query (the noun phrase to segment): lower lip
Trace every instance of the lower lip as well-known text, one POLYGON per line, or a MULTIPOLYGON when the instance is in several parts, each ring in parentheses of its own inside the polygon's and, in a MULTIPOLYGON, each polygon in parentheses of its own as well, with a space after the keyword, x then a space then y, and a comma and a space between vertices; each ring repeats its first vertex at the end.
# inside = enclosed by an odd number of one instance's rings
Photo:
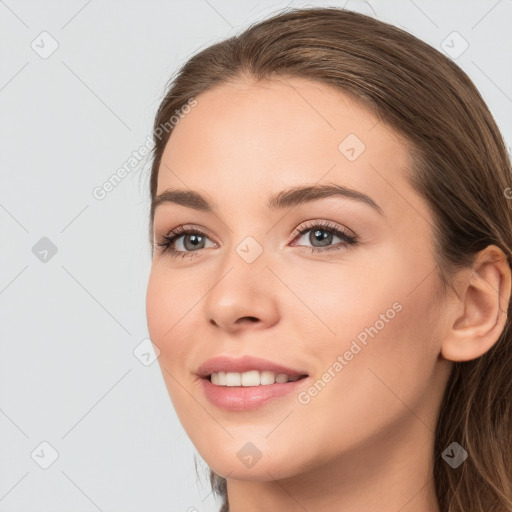
POLYGON ((307 380, 307 377, 292 382, 255 386, 221 386, 213 384, 206 378, 201 379, 203 389, 207 399, 214 405, 222 409, 233 411, 244 411, 253 410, 271 401, 272 399, 285 396, 293 392, 307 380))

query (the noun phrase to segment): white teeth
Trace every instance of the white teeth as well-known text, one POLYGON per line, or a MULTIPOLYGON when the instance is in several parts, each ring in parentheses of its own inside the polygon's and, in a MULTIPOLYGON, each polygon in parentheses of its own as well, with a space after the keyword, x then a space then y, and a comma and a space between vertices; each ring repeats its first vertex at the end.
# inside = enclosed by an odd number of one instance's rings
POLYGON ((285 374, 276 374, 271 371, 263 371, 253 370, 242 373, 232 372, 217 372, 211 374, 211 382, 216 385, 223 386, 247 386, 270 385, 276 383, 283 383, 295 381, 299 379, 299 376, 288 376, 285 374))
POLYGON ((267 385, 274 384, 275 382, 275 376, 274 372, 270 371, 264 371, 260 372, 260 379, 261 385, 267 385))
MULTIPOLYGON (((242 373, 241 376, 241 385, 244 386, 255 386, 260 385, 261 382, 260 373, 259 371, 247 371, 249 372, 242 373)), ((241 374, 236 374, 239 375, 241 374)))
POLYGON ((225 377, 225 385, 230 386, 241 386, 241 375, 240 373, 230 372, 226 372, 225 377))

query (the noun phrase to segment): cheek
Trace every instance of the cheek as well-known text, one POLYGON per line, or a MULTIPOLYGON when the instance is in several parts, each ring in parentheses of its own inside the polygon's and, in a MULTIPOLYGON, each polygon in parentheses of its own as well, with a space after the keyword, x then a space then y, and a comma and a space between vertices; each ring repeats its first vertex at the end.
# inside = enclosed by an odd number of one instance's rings
POLYGON ((436 308, 432 301, 433 294, 432 277, 427 278, 416 290, 411 284, 395 279, 397 275, 387 274, 377 286, 356 292, 351 305, 336 311, 329 305, 331 323, 338 335, 332 344, 323 346, 323 371, 327 371, 341 356, 342 360, 335 377, 319 394, 322 398, 313 398, 312 403, 317 399, 317 407, 334 406, 336 417, 350 429, 350 424, 359 425, 360 433, 366 431, 366 435, 371 435, 371 431, 392 423, 404 414, 409 414, 407 407, 420 410, 435 371, 439 350, 437 341, 439 334, 436 329, 436 308), (365 421, 369 413, 375 420, 371 426, 365 421))
MULTIPOLYGON (((321 354, 322 362, 312 384, 314 389, 305 390, 312 395, 301 397, 301 404, 294 413, 295 424, 308 425, 308 439, 304 441, 304 450, 314 452, 320 457, 328 458, 352 448, 363 445, 373 439, 399 436, 410 422, 423 432, 427 424, 434 428, 433 398, 434 370, 437 358, 432 339, 436 335, 429 327, 427 302, 419 292, 417 296, 404 294, 397 290, 389 295, 397 298, 403 309, 389 315, 387 324, 384 320, 378 321, 380 312, 385 314, 390 301, 385 299, 375 303, 371 310, 355 318, 350 315, 350 309, 338 313, 337 323, 333 324, 338 335, 330 344, 326 344, 315 353, 321 354), (356 336, 364 332, 367 344, 362 343, 356 336), (343 358, 342 369, 337 371, 336 362, 340 363, 338 356, 343 358), (313 423, 310 418, 318 418, 313 423), (328 373, 330 367, 333 377, 328 373)), ((281 442, 286 443, 284 432, 281 442)), ((324 343, 330 338, 324 336, 324 343)))
POLYGON ((190 334, 194 327, 189 323, 194 313, 193 307, 200 295, 191 291, 189 295, 190 284, 176 282, 175 275, 170 279, 166 272, 153 267, 149 279, 146 294, 146 313, 148 329, 151 340, 160 350, 158 361, 167 390, 175 411, 187 431, 192 433, 204 420, 191 404, 190 392, 195 392, 190 389, 189 357, 191 349, 190 342, 191 338, 190 334), (186 296, 183 291, 187 291, 186 296))
POLYGON ((293 324, 296 333, 300 333, 306 349, 310 346, 325 353, 342 353, 349 348, 352 339, 359 338, 363 341, 371 336, 365 331, 376 324, 379 329, 388 329, 388 322, 392 322, 399 314, 402 293, 400 289, 399 278, 390 266, 383 255, 368 254, 366 258, 348 258, 338 263, 327 265, 323 262, 316 264, 307 261, 282 269, 279 274, 283 281, 292 288, 293 294, 288 293, 284 301, 286 314, 285 321, 293 324))
MULTIPOLYGON (((349 350, 354 339, 362 348, 361 352, 368 352, 368 358, 372 354, 381 361, 421 361, 432 349, 432 340, 438 308, 433 299, 435 292, 435 274, 432 270, 433 264, 427 254, 419 255, 399 244, 390 243, 359 252, 357 258, 332 269, 326 276, 317 280, 317 293, 310 280, 301 291, 305 295, 309 287, 310 306, 331 330, 333 342, 329 344, 339 350, 349 350)), ((323 336, 320 342, 325 343, 328 337, 323 336)))
POLYGON ((152 341, 160 350, 159 363, 170 371, 182 362, 188 338, 186 328, 187 314, 193 314, 192 308, 197 299, 197 294, 185 292, 190 289, 190 283, 178 282, 174 279, 170 279, 166 272, 162 272, 157 267, 152 269, 148 282, 146 294, 146 315, 149 334, 152 341))
POLYGON ((350 402, 354 396, 357 400, 344 412, 370 410, 384 403, 382 414, 389 407, 402 407, 396 395, 414 403, 420 399, 433 374, 439 353, 437 305, 433 303, 435 281, 429 261, 412 256, 408 259, 392 248, 383 249, 373 261, 359 262, 357 266, 336 268, 326 277, 317 277, 314 288, 305 268, 303 274, 306 278, 297 290, 298 296, 307 296, 309 313, 301 319, 296 331, 303 333, 307 344, 304 349, 315 363, 315 377, 331 382, 317 394, 325 396, 311 401, 339 403, 339 396, 344 397, 342 402, 350 402), (329 379, 329 370, 337 376, 329 379))
POLYGON ((161 343, 166 326, 168 322, 168 315, 169 311, 164 287, 156 272, 152 268, 150 275, 146 292, 146 317, 151 340, 162 350, 161 343))

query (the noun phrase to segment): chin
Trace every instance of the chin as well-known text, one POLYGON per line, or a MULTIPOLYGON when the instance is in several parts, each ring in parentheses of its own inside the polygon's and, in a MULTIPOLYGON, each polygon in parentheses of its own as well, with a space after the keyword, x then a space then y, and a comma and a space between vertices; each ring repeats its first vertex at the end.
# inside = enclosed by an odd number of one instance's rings
POLYGON ((267 481, 285 479, 295 476, 305 469, 297 459, 296 454, 268 453, 261 453, 258 455, 254 450, 252 461, 250 453, 254 449, 247 443, 243 443, 239 449, 232 451, 230 447, 226 448, 222 453, 200 453, 203 459, 214 472, 224 478, 239 480, 256 481, 267 481))

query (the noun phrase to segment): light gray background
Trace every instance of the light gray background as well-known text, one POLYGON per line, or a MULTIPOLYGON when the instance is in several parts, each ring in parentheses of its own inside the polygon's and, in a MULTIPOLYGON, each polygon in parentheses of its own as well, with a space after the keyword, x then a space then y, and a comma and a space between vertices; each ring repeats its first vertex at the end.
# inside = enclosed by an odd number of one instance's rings
MULTIPOLYGON (((244 27, 286 6, 342 6, 365 13, 373 12, 364 2, 289 2, 220 0, 168 1, 8 1, 0 3, 0 170, 1 271, 0 282, 1 343, 0 366, 0 512, 187 511, 213 512, 219 508, 209 489, 206 464, 198 457, 201 479, 196 482, 194 448, 174 413, 157 361, 147 367, 132 353, 148 335, 145 312, 145 290, 150 267, 149 245, 147 240, 149 163, 144 161, 101 201, 91 191, 105 182, 151 134, 153 118, 171 73, 199 49, 241 31, 244 27), (45 236, 57 247, 57 253, 42 263, 31 250, 45 236), (38 36, 46 30, 60 46, 45 60, 31 48, 32 42, 49 50, 51 41, 38 36), (46 470, 40 465, 51 462, 52 450, 45 440, 59 455, 46 470)), ((371 1, 377 18, 399 25, 439 49, 442 42, 455 30, 470 44, 467 50, 454 60, 470 75, 486 100, 510 146, 512 138, 511 0, 471 1, 371 1)))

